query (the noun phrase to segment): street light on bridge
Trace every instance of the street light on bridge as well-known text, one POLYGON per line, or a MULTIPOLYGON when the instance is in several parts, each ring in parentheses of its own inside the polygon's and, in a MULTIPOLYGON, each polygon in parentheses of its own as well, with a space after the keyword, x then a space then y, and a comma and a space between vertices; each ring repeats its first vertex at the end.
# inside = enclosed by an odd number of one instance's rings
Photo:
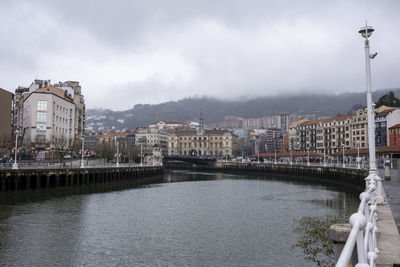
POLYGON ((369 181, 375 180, 377 185, 376 192, 376 199, 377 203, 383 203, 384 201, 382 194, 382 179, 378 176, 377 171, 375 153, 375 132, 374 117, 372 99, 371 82, 371 78, 370 59, 373 59, 378 53, 370 54, 369 38, 375 30, 366 24, 365 27, 363 27, 358 31, 362 36, 365 40, 365 56, 366 78, 366 88, 367 100, 368 122, 368 134, 369 156, 369 176, 365 179, 368 187, 369 181))

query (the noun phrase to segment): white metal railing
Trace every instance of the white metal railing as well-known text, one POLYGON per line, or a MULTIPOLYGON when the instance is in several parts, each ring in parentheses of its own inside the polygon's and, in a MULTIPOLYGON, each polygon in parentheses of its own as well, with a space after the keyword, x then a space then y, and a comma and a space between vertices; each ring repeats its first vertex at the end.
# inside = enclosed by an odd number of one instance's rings
POLYGON ((375 180, 372 179, 368 181, 368 186, 367 190, 360 194, 360 199, 361 201, 358 209, 356 213, 352 214, 349 221, 352 227, 349 236, 338 260, 335 267, 347 267, 352 256, 355 244, 357 247, 357 252, 358 262, 357 267, 375 267, 376 263, 377 255, 379 251, 377 247, 377 231, 378 229, 376 224, 377 212, 376 194, 377 184, 375 180))

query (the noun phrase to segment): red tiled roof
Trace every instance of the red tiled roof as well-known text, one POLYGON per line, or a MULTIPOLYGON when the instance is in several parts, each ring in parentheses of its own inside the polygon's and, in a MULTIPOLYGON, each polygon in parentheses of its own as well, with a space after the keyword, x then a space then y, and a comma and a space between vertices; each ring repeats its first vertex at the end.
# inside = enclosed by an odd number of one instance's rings
POLYGON ((390 108, 388 109, 387 109, 381 112, 377 113, 377 116, 384 116, 393 111, 397 109, 395 108, 390 108))
POLYGON ((400 124, 395 124, 397 125, 394 125, 390 127, 389 128, 389 129, 393 129, 400 128, 400 124))
MULTIPOLYGON (((249 156, 253 157, 275 157, 275 153, 261 153, 257 154, 253 154, 249 156)), ((306 157, 308 156, 308 152, 292 152, 292 157, 306 157)), ((276 155, 278 157, 290 157, 291 153, 289 152, 277 152, 276 155)), ((323 154, 319 154, 314 152, 311 152, 309 153, 310 157, 318 157, 323 156, 323 154)))
MULTIPOLYGON (((382 147, 376 147, 376 152, 379 153, 400 153, 400 146, 386 146, 382 147)), ((345 149, 344 152, 345 155, 355 155, 358 153, 358 149, 345 149)), ((359 150, 360 154, 367 154, 369 153, 369 149, 367 148, 360 148, 359 150)), ((342 155, 343 152, 341 151, 334 153, 334 155, 342 155)))

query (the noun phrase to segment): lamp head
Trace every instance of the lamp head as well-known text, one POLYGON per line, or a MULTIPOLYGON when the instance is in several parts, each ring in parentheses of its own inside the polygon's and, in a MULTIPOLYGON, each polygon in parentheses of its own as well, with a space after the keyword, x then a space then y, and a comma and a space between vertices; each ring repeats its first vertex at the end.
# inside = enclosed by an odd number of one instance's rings
POLYGON ((362 37, 367 39, 371 36, 374 31, 374 30, 371 26, 367 26, 366 24, 366 26, 361 28, 358 32, 362 35, 362 37))

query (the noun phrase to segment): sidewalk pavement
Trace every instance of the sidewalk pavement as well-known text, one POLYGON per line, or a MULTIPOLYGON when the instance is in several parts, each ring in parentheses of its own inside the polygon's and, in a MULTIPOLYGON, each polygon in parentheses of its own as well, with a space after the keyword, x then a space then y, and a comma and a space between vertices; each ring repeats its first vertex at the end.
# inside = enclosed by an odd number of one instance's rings
POLYGON ((395 170, 391 170, 391 180, 385 180, 384 175, 384 171, 383 169, 379 169, 379 174, 382 179, 383 183, 383 187, 385 192, 394 218, 399 232, 400 232, 400 170, 396 169, 395 170))

